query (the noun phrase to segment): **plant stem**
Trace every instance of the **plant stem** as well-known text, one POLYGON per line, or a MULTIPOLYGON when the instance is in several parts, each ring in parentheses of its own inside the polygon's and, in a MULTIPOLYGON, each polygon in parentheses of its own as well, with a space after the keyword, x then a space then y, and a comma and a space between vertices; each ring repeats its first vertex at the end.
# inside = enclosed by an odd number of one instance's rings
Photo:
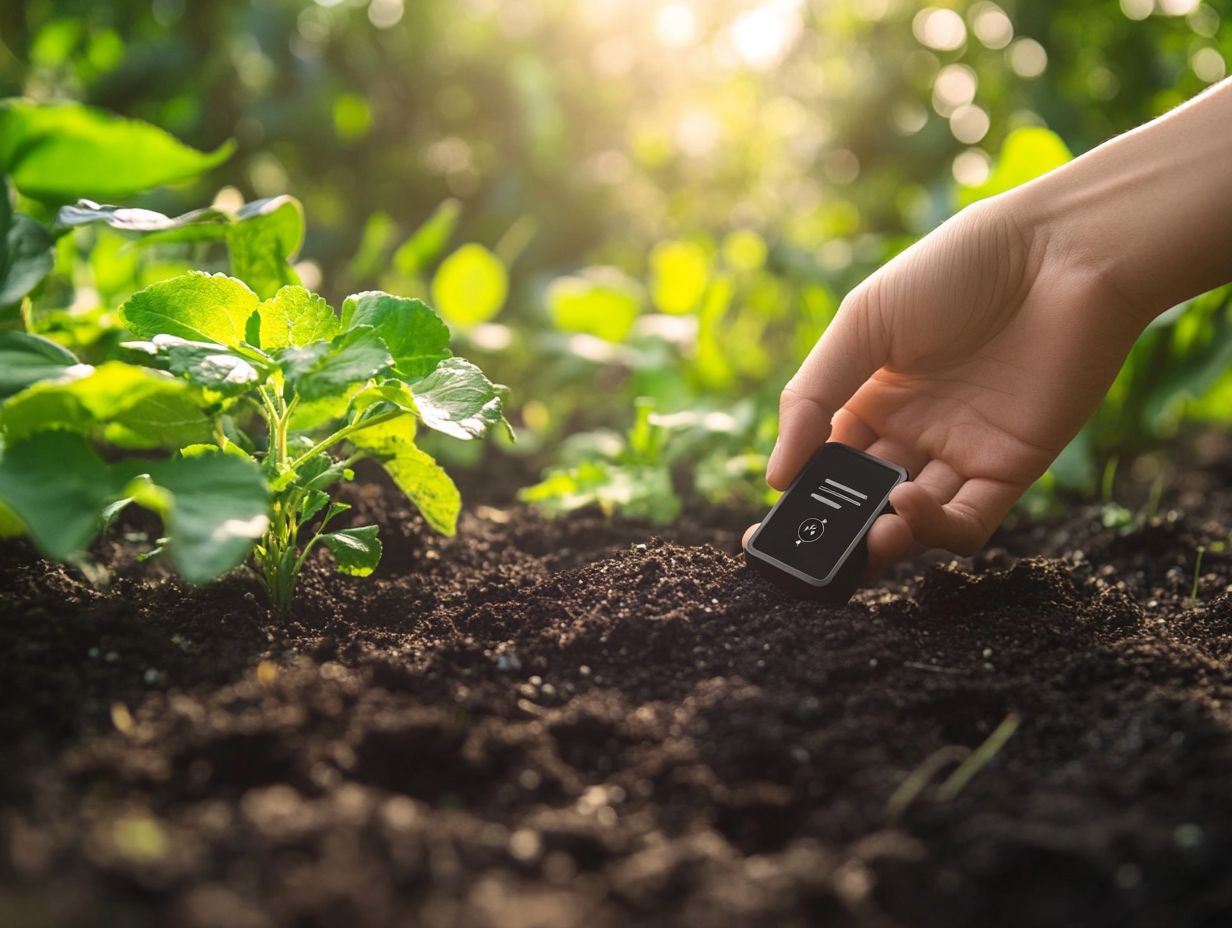
POLYGON ((357 424, 353 424, 342 427, 316 444, 303 454, 290 463, 290 467, 294 470, 316 454, 326 450, 356 432, 394 419, 407 414, 402 409, 378 415, 357 424))
POLYGON ((1202 544, 1196 547, 1196 554, 1192 586, 1190 600, 1190 608, 1196 607, 1199 587, 1201 563, 1206 549, 1202 544))

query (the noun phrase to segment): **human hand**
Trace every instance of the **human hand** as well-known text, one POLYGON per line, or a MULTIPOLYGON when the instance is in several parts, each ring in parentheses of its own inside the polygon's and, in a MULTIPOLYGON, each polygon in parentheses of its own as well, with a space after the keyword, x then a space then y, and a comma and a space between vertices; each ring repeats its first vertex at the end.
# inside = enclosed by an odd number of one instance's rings
POLYGON ((984 543, 1019 496, 1046 469, 1093 412, 1149 317, 1122 296, 1110 277, 1093 271, 1080 252, 1050 236, 1047 225, 1035 225, 1013 192, 969 207, 887 264, 850 294, 827 330, 781 395, 779 437, 766 472, 770 485, 784 490, 821 444, 834 439, 906 467, 912 479, 893 490, 890 500, 897 513, 880 516, 868 534, 870 571, 933 546, 969 556, 984 543))

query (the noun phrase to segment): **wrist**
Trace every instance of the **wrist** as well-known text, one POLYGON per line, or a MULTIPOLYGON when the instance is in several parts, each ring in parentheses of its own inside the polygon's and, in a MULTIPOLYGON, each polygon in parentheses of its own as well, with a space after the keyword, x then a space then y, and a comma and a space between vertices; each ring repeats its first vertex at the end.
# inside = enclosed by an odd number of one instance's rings
POLYGON ((1009 193, 1021 220, 1031 227, 1049 265, 1069 267, 1142 325, 1177 303, 1232 280, 1232 132, 1232 82, 1226 82, 1163 117, 1100 146, 1063 167, 1009 193))

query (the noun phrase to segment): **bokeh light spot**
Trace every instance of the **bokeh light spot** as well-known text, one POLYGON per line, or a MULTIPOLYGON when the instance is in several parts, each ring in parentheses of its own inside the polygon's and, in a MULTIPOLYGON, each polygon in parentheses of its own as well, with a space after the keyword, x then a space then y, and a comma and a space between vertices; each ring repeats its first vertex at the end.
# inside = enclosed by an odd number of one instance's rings
POLYGON ((964 151, 955 157, 952 164, 952 175, 957 183, 964 186, 974 187, 986 182, 991 172, 991 164, 989 156, 982 150, 977 148, 972 148, 964 151))
POLYGON ((1042 74, 1047 66, 1047 53, 1043 46, 1034 39, 1024 38, 1015 42, 1010 46, 1008 54, 1009 63, 1013 71, 1019 76, 1025 78, 1035 78, 1042 74))
POLYGON ((930 7, 920 11, 914 18, 912 25, 914 36, 923 44, 936 50, 949 51, 960 48, 966 40, 966 26, 961 16, 953 10, 930 7))
POLYGON ((1006 47, 1013 38, 1014 32, 1011 20, 1001 7, 991 2, 980 2, 973 5, 969 14, 972 22, 972 30, 982 44, 991 49, 998 50, 1006 47))
POLYGON ((1196 76, 1207 83, 1213 83, 1225 77, 1227 73, 1227 66, 1223 57, 1217 49, 1210 47, 1204 47, 1196 50, 1190 60, 1191 67, 1196 76))

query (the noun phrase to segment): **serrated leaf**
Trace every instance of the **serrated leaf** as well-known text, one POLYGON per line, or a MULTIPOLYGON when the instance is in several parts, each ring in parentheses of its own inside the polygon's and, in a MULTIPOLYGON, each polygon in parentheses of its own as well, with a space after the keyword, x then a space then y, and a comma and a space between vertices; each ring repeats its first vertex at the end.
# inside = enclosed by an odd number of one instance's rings
POLYGON ((32 291, 51 271, 54 261, 54 239, 48 230, 29 216, 12 213, 7 204, 7 191, 0 183, 0 198, 5 201, 0 207, 0 307, 15 304, 32 291))
POLYGON ((156 335, 151 341, 122 343, 121 347, 140 351, 163 363, 171 374, 183 377, 194 385, 232 396, 246 392, 262 380, 262 373, 247 360, 218 343, 187 340, 173 335, 156 335))
POLYGON ((460 439, 467 440, 480 436, 489 428, 502 420, 502 402, 503 390, 490 382, 478 367, 463 359, 454 357, 442 361, 433 372, 413 385, 414 401, 419 416, 428 427, 460 439))
POLYGON ((0 332, 0 398, 8 397, 39 381, 59 378, 73 369, 82 370, 77 359, 72 353, 48 339, 23 332, 0 332))
POLYGON ((220 452, 192 457, 178 457, 148 465, 146 472, 159 495, 137 500, 158 510, 163 517, 168 539, 166 551, 178 573, 191 583, 201 583, 219 576, 243 562, 255 542, 268 528, 268 494, 260 469, 255 463, 220 452))
POLYGON ((432 282, 432 294, 434 302, 443 317, 456 325, 467 327, 490 320, 501 310, 508 292, 508 276, 503 261, 486 248, 474 242, 461 247, 446 258, 438 268, 432 282))
POLYGON ((108 438, 127 447, 150 448, 160 447, 173 448, 210 439, 213 424, 202 408, 200 393, 188 384, 168 375, 120 362, 109 362, 78 378, 39 382, 10 398, 0 410, 0 425, 9 439, 17 439, 49 428, 87 433, 101 426, 108 438))
POLYGON ((382 545, 378 538, 379 526, 371 525, 323 534, 320 539, 333 555, 337 570, 341 573, 358 577, 369 576, 379 563, 382 553, 382 545))
POLYGON ((414 379, 425 376, 443 359, 450 356, 448 328, 436 313, 420 300, 401 298, 379 291, 367 291, 347 297, 342 306, 342 324, 344 329, 367 325, 372 327, 385 342, 394 359, 394 370, 401 378, 414 379))
POLYGON ((116 482, 109 468, 80 435, 62 431, 43 431, 7 445, 0 453, 0 500, 21 520, 34 543, 47 557, 62 560, 85 547, 97 532, 104 507, 119 495, 116 482))
POLYGON ((285 349, 277 357, 287 383, 302 399, 310 401, 341 393, 353 385, 368 380, 386 370, 394 363, 384 341, 369 326, 345 331, 331 342, 318 342, 306 347, 285 349))
POLYGON ((397 485, 417 507, 429 525, 442 534, 453 536, 461 506, 460 494, 450 477, 433 459, 414 444, 415 425, 413 417, 408 415, 355 432, 349 439, 356 447, 369 452, 381 461, 397 485))
POLYGON ((278 290, 273 297, 262 302, 257 309, 258 345, 265 350, 289 347, 303 347, 315 342, 330 341, 340 333, 340 322, 334 311, 324 299, 300 286, 285 286, 278 290))
POLYGON ((156 283, 137 292, 120 309, 120 319, 127 328, 140 337, 150 339, 157 335, 166 334, 190 340, 219 343, 233 348, 245 340, 246 323, 259 304, 258 296, 242 282, 226 275, 213 275, 195 271, 156 283))
POLYGON ((24 100, 10 99, 0 103, 0 171, 7 171, 18 190, 34 199, 68 201, 79 197, 118 198, 161 185, 185 180, 207 171, 228 158, 235 147, 229 142, 210 153, 194 150, 157 127, 144 122, 117 117, 102 110, 75 103, 39 104, 24 100))

